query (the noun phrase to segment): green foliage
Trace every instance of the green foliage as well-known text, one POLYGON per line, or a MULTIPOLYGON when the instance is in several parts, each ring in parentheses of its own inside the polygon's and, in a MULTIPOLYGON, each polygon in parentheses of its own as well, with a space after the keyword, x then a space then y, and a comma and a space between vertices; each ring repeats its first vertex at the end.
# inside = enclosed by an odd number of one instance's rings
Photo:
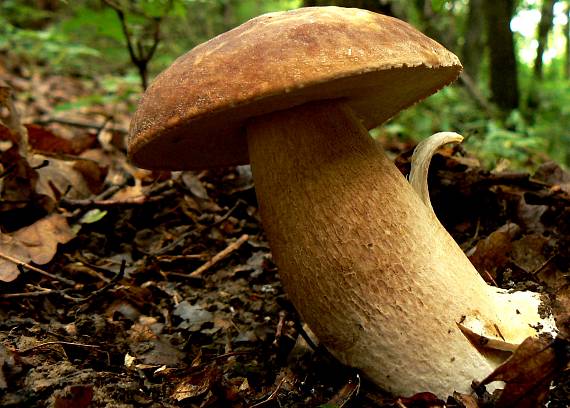
POLYGON ((466 149, 480 159, 485 167, 493 169, 500 160, 508 159, 512 168, 532 170, 539 163, 550 157, 565 165, 570 165, 569 150, 559 147, 570 145, 570 134, 568 126, 570 122, 570 96, 567 89, 558 85, 541 88, 541 98, 543 102, 540 110, 535 113, 535 123, 530 123, 520 111, 514 111, 505 119, 493 118, 483 112, 473 101, 464 89, 458 86, 449 87, 419 104, 403 112, 379 130, 395 137, 418 141, 434 133, 445 130, 456 131, 466 137, 465 144, 466 149))
POLYGON ((73 41, 67 33, 59 31, 51 27, 40 31, 28 29, 19 28, 12 24, 0 15, 0 51, 9 52, 17 55, 21 59, 28 62, 29 65, 50 65, 56 69, 64 66, 78 68, 80 59, 87 57, 98 57, 101 55, 98 50, 87 45, 73 41))

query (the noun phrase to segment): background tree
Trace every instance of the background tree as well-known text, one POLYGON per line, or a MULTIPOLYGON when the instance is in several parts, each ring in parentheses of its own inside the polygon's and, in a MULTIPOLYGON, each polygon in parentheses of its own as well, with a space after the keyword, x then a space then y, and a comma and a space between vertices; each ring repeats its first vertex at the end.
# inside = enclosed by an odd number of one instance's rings
POLYGON ((565 51, 565 75, 566 79, 570 79, 570 0, 567 0, 566 9, 566 15, 567 19, 566 24, 564 29, 565 41, 566 48, 565 51))
POLYGON ((479 77, 479 72, 483 58, 485 42, 484 21, 483 15, 481 11, 483 8, 483 0, 470 0, 469 2, 465 27, 464 34, 464 42, 461 54, 465 72, 470 76, 473 82, 477 81, 479 77))
POLYGON ((541 10, 541 16, 537 32, 537 51, 534 66, 534 77, 539 80, 543 78, 543 57, 548 41, 548 35, 552 28, 554 13, 554 6, 557 0, 543 0, 541 10))
POLYGON ((487 45, 489 52, 489 60, 490 88, 493 100, 504 112, 519 108, 519 99, 518 74, 514 40, 510 25, 512 19, 515 11, 515 4, 514 0, 483 0, 483 7, 486 20, 487 41, 487 45))

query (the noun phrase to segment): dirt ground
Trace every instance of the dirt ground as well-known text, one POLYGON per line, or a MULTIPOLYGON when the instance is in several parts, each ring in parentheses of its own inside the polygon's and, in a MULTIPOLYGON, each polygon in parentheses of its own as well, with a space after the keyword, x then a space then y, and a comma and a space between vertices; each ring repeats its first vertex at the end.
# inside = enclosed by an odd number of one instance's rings
MULTIPOLYGON (((531 347, 520 352, 518 360, 505 369, 510 386, 501 398, 486 394, 456 395, 443 402, 429 394, 401 397, 380 391, 352 370, 342 366, 312 342, 282 288, 258 214, 253 181, 248 166, 201 172, 154 173, 133 168, 126 159, 124 141, 129 116, 125 106, 117 105, 75 110, 66 117, 53 112, 53 105, 73 95, 89 94, 89 86, 69 78, 43 78, 3 71, 4 119, 12 124, 0 127, 1 170, 0 224, 2 228, 0 275, 0 407, 417 407, 537 407, 547 403, 550 408, 570 406, 568 322, 570 318, 570 175, 554 163, 544 163, 534 175, 518 172, 490 172, 482 169, 476 159, 460 149, 445 148, 431 163, 430 186, 435 211, 487 281, 507 289, 531 289, 543 293, 558 319, 560 338, 542 343, 540 353, 531 347)), ((408 173, 411 146, 383 139, 401 171, 408 173)))

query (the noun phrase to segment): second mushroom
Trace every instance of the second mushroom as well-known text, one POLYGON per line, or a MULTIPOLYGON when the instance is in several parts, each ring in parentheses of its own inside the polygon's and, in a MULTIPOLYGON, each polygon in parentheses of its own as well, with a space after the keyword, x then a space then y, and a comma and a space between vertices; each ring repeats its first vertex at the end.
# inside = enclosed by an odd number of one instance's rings
MULTIPOLYGON (((428 390, 440 396, 469 391, 473 380, 485 378, 502 359, 501 355, 477 346, 474 339, 485 338, 494 349, 512 350, 528 336, 536 335, 538 326, 551 328, 550 320, 538 317, 539 297, 529 292, 508 293, 487 285, 433 213, 425 193, 421 197, 385 155, 381 147, 367 131, 456 79, 462 66, 451 52, 402 21, 362 10, 333 7, 316 7, 260 16, 187 52, 158 77, 144 94, 130 127, 129 154, 136 165, 153 169, 196 169, 251 163, 262 220, 285 290, 302 318, 331 353, 343 363, 358 368, 375 383, 396 394, 407 395, 428 390)), ((448 140, 444 134, 435 144, 448 140)))

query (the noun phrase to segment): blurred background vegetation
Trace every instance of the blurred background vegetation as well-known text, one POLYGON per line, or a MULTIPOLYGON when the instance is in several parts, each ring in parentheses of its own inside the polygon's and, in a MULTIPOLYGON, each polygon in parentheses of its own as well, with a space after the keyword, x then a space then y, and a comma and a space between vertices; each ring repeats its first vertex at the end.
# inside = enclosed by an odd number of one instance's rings
POLYGON ((44 75, 64 75, 97 81, 100 86, 94 94, 55 108, 63 110, 82 104, 111 103, 116 99, 139 94, 152 78, 186 50, 261 13, 310 6, 332 5, 366 8, 406 20, 456 53, 466 68, 459 82, 400 115, 373 133, 379 137, 415 141, 439 130, 456 130, 467 136, 467 148, 491 168, 497 167, 499 160, 507 159, 513 168, 531 168, 550 157, 568 168, 570 160, 570 0, 249 0, 1 0, 0 5, 0 55, 10 70, 26 77, 39 70, 44 75))

